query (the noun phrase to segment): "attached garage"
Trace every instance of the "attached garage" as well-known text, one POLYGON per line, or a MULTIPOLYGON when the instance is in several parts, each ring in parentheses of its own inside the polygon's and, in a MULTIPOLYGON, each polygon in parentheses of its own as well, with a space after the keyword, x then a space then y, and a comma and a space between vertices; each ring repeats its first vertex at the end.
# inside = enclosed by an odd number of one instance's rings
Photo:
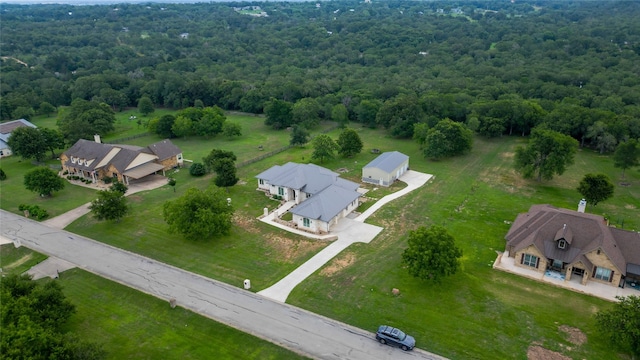
POLYGON ((363 168, 362 181, 364 182, 386 187, 390 186, 393 182, 402 176, 409 168, 409 158, 408 156, 397 151, 390 152, 385 152, 369 163, 363 168))

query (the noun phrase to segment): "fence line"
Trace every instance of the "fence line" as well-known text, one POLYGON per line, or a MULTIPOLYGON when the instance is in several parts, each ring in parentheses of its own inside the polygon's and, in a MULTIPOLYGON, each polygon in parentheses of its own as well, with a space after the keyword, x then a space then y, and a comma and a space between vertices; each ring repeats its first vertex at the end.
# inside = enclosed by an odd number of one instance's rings
MULTIPOLYGON (((236 164, 236 168, 240 168, 254 163, 262 160, 266 158, 270 157, 294 147, 294 145, 287 145, 254 158, 241 162, 236 164)), ((321 134, 325 134, 334 130, 340 126, 336 125, 321 131, 321 134)), ((313 139, 314 135, 310 138, 313 139)))
POLYGON ((106 144, 117 144, 126 141, 139 138, 148 136, 152 135, 151 133, 147 132, 145 133, 143 133, 134 135, 127 137, 117 139, 109 141, 103 142, 106 144))

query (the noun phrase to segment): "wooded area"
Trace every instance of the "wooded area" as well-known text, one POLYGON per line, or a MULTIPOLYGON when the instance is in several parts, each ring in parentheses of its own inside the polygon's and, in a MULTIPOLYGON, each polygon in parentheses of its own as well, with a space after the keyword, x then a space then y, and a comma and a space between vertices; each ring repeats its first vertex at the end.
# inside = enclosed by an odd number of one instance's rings
POLYGON ((3 5, 0 90, 0 118, 5 119, 26 118, 35 113, 52 113, 51 106, 69 106, 74 99, 102 101, 117 109, 136 106, 143 96, 148 96, 156 106, 179 108, 201 105, 261 114, 272 98, 291 111, 290 124, 275 123, 279 127, 302 121, 311 126, 320 119, 345 118, 340 104, 347 108, 349 120, 372 126, 385 126, 394 137, 412 137, 414 122, 432 125, 445 118, 464 123, 481 134, 491 137, 506 134, 528 135, 534 126, 544 123, 549 129, 573 136, 576 140, 605 152, 612 151, 619 142, 640 135, 640 4, 629 1, 523 1, 417 2, 395 1, 364 3, 333 1, 292 3, 122 4, 115 6, 3 5), (238 7, 257 6, 269 16, 252 16, 238 7))

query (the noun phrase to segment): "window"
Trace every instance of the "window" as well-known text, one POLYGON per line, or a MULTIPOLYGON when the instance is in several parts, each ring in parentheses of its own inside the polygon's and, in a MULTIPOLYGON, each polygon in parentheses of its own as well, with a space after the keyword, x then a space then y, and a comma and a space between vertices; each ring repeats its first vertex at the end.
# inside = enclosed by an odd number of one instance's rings
POLYGON ((260 185, 264 185, 264 180, 263 179, 259 179, 259 183, 260 185))
POLYGON ((562 239, 558 241, 558 248, 561 249, 565 249, 566 247, 566 241, 563 239, 562 239))
POLYGON ((303 218, 303 226, 306 227, 310 227, 310 220, 307 218, 303 218))
POLYGON ((280 196, 284 196, 284 188, 280 187, 278 189, 278 193, 280 196))
POLYGON ((537 268, 538 258, 537 256, 529 254, 523 254, 522 262, 520 262, 524 265, 532 267, 537 268))
POLYGON ((595 273, 594 278, 605 281, 610 281, 612 276, 612 272, 610 269, 599 267, 597 267, 595 273))

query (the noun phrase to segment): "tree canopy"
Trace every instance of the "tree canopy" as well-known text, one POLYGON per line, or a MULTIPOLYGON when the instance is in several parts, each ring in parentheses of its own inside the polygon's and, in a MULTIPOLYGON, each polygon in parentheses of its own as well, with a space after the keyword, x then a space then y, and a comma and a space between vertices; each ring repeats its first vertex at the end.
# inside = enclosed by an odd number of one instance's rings
POLYGON ((94 134, 105 135, 114 129, 115 117, 115 113, 108 104, 80 99, 75 99, 69 108, 59 114, 57 124, 65 139, 68 143, 72 144, 81 139, 93 139, 94 134))
POLYGON ((346 157, 350 157, 359 153, 362 151, 363 145, 362 141, 356 130, 349 128, 345 128, 340 134, 337 143, 339 149, 338 151, 340 155, 346 157))
POLYGON ((459 258, 462 257, 462 250, 456 246, 454 237, 442 226, 434 225, 428 228, 423 227, 410 231, 408 238, 408 248, 402 253, 402 261, 407 267, 410 274, 415 277, 425 280, 430 280, 439 281, 443 277, 455 274, 459 267, 459 258))
POLYGON ((461 155, 471 150, 473 142, 473 134, 464 124, 453 121, 449 119, 444 119, 428 130, 425 139, 424 155, 429 158, 436 159, 453 156, 461 155))
POLYGON ((50 196, 55 191, 63 190, 66 182, 54 171, 46 167, 39 167, 28 172, 24 176, 24 184, 26 189, 37 193, 43 196, 50 196))
POLYGON ((106 358, 106 353, 100 346, 86 341, 64 332, 64 327, 68 320, 75 311, 75 307, 66 299, 61 287, 58 283, 50 280, 42 283, 32 281, 29 275, 8 275, 3 277, 0 283, 0 310, 2 326, 0 328, 0 352, 3 358, 12 359, 78 359, 97 360, 106 358))
POLYGON ((108 190, 104 190, 98 191, 98 198, 92 201, 89 207, 95 218, 99 220, 106 220, 119 222, 130 210, 125 196, 121 186, 112 187, 108 190))
POLYGON ((622 176, 624 179, 625 170, 640 165, 640 144, 636 139, 632 139, 620 143, 617 147, 613 157, 614 163, 614 167, 622 169, 622 176))
POLYGON ((316 159, 322 162, 326 159, 333 158, 335 155, 335 151, 338 150, 338 146, 334 140, 330 136, 325 134, 322 134, 315 137, 312 141, 313 148, 312 159, 316 159))
POLYGON ((606 174, 594 174, 590 173, 585 175, 579 184, 577 190, 589 204, 595 205, 612 197, 614 193, 614 185, 606 174))
POLYGON ((39 162, 43 160, 48 149, 49 148, 44 135, 39 129, 25 126, 13 130, 8 140, 8 146, 14 154, 20 156, 24 159, 34 159, 39 162))
POLYGON ((227 195, 219 188, 211 187, 206 190, 201 190, 194 188, 189 188, 184 195, 177 199, 165 202, 163 209, 163 216, 165 221, 169 226, 169 233, 179 233, 189 240, 207 240, 213 237, 229 233, 232 223, 233 207, 226 201, 227 195))
POLYGON ((640 297, 636 296, 629 296, 625 297, 618 297, 618 302, 614 304, 610 309, 599 311, 596 315, 596 324, 601 333, 624 351, 635 356, 640 356, 640 297))
POLYGON ((520 172, 524 178, 531 178, 535 177, 537 181, 546 180, 551 180, 555 174, 562 175, 566 170, 569 165, 573 164, 575 154, 577 151, 578 143, 575 139, 552 130, 538 129, 533 129, 529 142, 526 147, 520 146, 516 148, 515 157, 515 169, 520 172))

